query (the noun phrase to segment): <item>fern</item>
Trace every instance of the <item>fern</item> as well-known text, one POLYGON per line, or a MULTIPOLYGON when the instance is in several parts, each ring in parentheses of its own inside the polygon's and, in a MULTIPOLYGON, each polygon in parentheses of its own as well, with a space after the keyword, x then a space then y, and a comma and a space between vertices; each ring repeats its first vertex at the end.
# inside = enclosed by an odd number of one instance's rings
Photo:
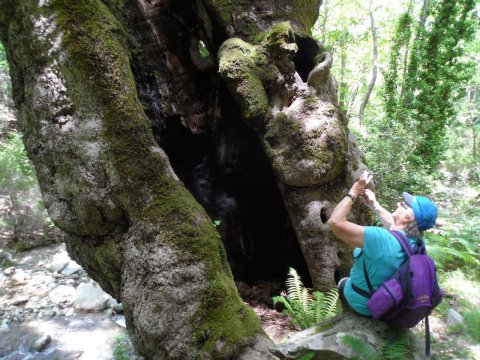
POLYGON ((412 358, 412 346, 410 343, 407 331, 402 331, 398 334, 399 329, 390 329, 385 338, 385 343, 381 350, 377 351, 373 346, 356 336, 349 334, 346 335, 341 338, 341 343, 351 348, 357 355, 350 359, 361 360, 400 360, 412 358))
POLYGON ((287 296, 277 296, 272 298, 275 305, 279 303, 284 306, 283 313, 291 317, 292 324, 297 325, 303 330, 314 325, 319 322, 336 315, 342 310, 338 305, 338 292, 336 288, 330 290, 326 295, 316 290, 312 295, 310 288, 305 288, 298 273, 292 268, 290 268, 286 282, 287 292, 287 296))
POLYGON ((387 360, 411 359, 412 347, 409 341, 408 333, 406 330, 394 329, 390 329, 387 333, 384 345, 381 350, 381 358, 387 360))
POLYGON ((480 266, 480 254, 474 241, 471 240, 474 238, 467 238, 465 233, 461 234, 453 234, 453 231, 444 237, 436 234, 427 234, 428 243, 427 244, 427 249, 429 254, 435 261, 438 268, 445 270, 456 268, 460 266, 467 267, 471 267, 475 268, 480 266))
POLYGON ((467 328, 467 330, 470 335, 476 342, 480 343, 480 310, 473 310, 471 311, 466 313, 465 316, 467 328))
POLYGON ((372 345, 353 335, 347 334, 340 339, 341 343, 351 348, 358 355, 350 359, 353 360, 381 360, 380 356, 372 345))
POLYGON ((294 268, 289 268, 288 276, 286 281, 287 291, 289 298, 293 300, 299 300, 302 305, 304 310, 306 310, 308 303, 311 302, 312 298, 308 290, 304 286, 299 275, 294 268))
POLYGON ((308 305, 307 309, 307 313, 314 319, 314 323, 317 323, 334 316, 340 313, 340 309, 338 305, 338 291, 336 288, 332 288, 326 295, 316 290, 313 294, 313 301, 308 305))

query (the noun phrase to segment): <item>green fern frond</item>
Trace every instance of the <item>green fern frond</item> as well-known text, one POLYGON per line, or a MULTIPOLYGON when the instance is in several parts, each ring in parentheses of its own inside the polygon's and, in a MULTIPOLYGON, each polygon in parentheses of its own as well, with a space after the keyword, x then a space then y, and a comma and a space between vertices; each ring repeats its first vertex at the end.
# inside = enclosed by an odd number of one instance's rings
POLYGON ((412 345, 409 340, 408 333, 406 330, 390 329, 386 337, 384 346, 382 348, 381 354, 381 358, 387 360, 395 360, 412 359, 412 345))
POLYGON ((313 320, 314 324, 318 323, 319 322, 325 318, 324 315, 323 302, 325 297, 323 293, 316 291, 313 294, 313 296, 314 300, 309 304, 306 311, 313 320))
POLYGON ((471 265, 476 266, 480 265, 480 261, 475 253, 455 249, 451 247, 446 247, 434 245, 428 245, 428 251, 429 255, 434 259, 436 263, 439 268, 443 268, 447 267, 448 263, 457 263, 459 262, 465 265, 471 265))
POLYGON ((278 304, 279 303, 283 305, 284 307, 284 311, 283 311, 286 315, 290 315, 294 311, 289 301, 283 296, 276 296, 272 298, 274 306, 278 304))
POLYGON ((312 298, 308 290, 304 286, 299 275, 298 274, 295 269, 289 267, 289 271, 286 282, 287 290, 288 297, 293 300, 300 300, 303 306, 303 309, 305 309, 312 298))
POLYGON ((351 359, 366 360, 380 360, 381 358, 373 346, 356 336, 349 334, 347 334, 340 339, 340 342, 345 345, 352 349, 352 350, 358 355, 351 359))
POLYGON ((283 313, 290 316, 292 324, 297 325, 301 328, 305 329, 339 313, 341 308, 338 305, 338 292, 336 288, 329 291, 326 295, 317 291, 312 294, 310 289, 305 288, 297 272, 292 268, 290 268, 286 282, 287 290, 287 296, 279 296, 273 297, 274 305, 281 303, 284 307, 283 313))
POLYGON ((324 304, 324 308, 325 318, 333 317, 341 312, 341 308, 338 301, 339 297, 338 290, 337 288, 331 288, 325 297, 324 304))
POLYGON ((289 272, 288 273, 286 282, 287 290, 288 295, 290 299, 295 299, 299 300, 300 299, 303 292, 304 287, 299 275, 298 274, 295 269, 291 268, 289 268, 289 272))
POLYGON ((341 309, 338 305, 338 292, 336 288, 332 288, 326 295, 318 291, 313 292, 313 296, 314 300, 310 303, 307 309, 307 313, 314 319, 314 323, 317 323, 334 316, 340 313, 341 309))

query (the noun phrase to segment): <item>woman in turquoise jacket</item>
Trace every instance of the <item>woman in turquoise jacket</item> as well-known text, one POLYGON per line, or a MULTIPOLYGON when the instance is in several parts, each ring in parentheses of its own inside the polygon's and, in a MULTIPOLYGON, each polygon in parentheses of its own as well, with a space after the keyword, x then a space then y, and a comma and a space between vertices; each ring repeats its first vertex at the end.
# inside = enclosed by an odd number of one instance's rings
POLYGON ((342 279, 339 283, 340 297, 344 305, 358 313, 365 316, 371 316, 367 306, 368 289, 363 268, 365 263, 372 287, 376 290, 380 284, 389 279, 405 260, 407 256, 396 239, 388 230, 399 230, 404 232, 410 240, 413 246, 418 242, 423 241, 423 232, 435 226, 437 218, 437 208, 433 202, 424 197, 411 195, 405 192, 403 194, 404 201, 398 203, 395 211, 391 214, 379 204, 373 192, 365 187, 372 181, 372 176, 365 171, 358 181, 354 183, 349 192, 334 209, 328 223, 335 236, 349 244, 354 246, 354 263, 350 272, 350 277, 342 279), (364 226, 355 224, 347 220, 351 207, 359 196, 363 197, 365 204, 374 211, 384 227, 364 226))

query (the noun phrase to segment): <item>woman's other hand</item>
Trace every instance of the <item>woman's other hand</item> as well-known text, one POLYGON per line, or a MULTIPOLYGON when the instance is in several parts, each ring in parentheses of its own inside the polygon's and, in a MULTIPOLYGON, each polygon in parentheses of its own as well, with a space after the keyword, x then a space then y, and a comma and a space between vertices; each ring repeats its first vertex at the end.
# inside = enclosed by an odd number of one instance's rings
POLYGON ((369 189, 365 189, 361 195, 361 196, 363 200, 364 204, 370 208, 373 208, 376 202, 376 197, 374 192, 369 189))

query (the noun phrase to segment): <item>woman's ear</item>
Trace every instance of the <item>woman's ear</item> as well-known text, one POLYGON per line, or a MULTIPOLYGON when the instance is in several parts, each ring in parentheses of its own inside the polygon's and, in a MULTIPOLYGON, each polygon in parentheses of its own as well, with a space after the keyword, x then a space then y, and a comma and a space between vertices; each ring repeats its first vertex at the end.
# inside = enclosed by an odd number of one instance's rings
POLYGON ((409 212, 408 211, 405 217, 406 223, 411 223, 415 221, 415 219, 414 215, 409 212))

